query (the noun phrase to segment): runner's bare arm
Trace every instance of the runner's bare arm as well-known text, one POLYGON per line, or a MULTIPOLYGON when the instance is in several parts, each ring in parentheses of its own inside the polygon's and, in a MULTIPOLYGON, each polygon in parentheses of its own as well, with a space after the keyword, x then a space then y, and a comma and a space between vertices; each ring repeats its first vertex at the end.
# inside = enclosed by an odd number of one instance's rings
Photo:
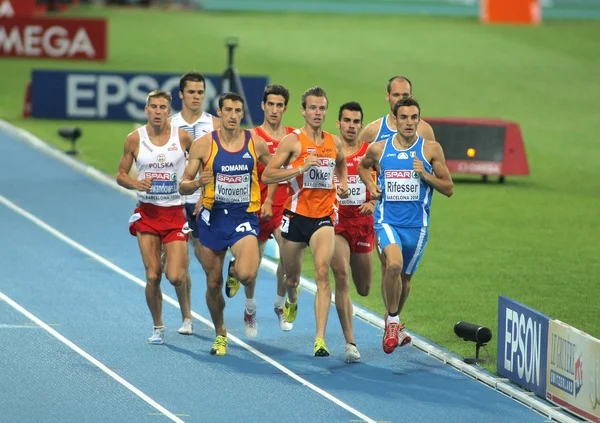
POLYGON ((372 122, 365 127, 359 136, 359 141, 363 141, 370 144, 374 141, 379 129, 381 118, 373 122, 372 122))
POLYGON ((348 195, 348 185, 347 166, 346 157, 343 148, 341 140, 338 136, 334 136, 334 140, 337 152, 335 168, 335 172, 338 179, 340 181, 338 193, 341 198, 346 198, 348 195))
POLYGON ((424 171, 423 163, 415 157, 414 162, 415 171, 418 173, 422 180, 426 182, 439 192, 449 197, 453 196, 454 190, 454 185, 449 171, 445 163, 445 158, 442 147, 437 141, 427 140, 425 143, 425 148, 426 158, 429 154, 432 166, 433 174, 424 171))
POLYGON ((433 129, 430 124, 423 120, 421 120, 419 124, 417 129, 418 135, 426 140, 435 140, 435 135, 433 129))
POLYGON ((269 148, 265 140, 262 137, 257 136, 253 137, 255 150, 257 156, 257 160, 266 166, 268 165, 272 157, 270 153, 269 148))
POLYGON ((382 142, 372 144, 368 147, 358 166, 358 173, 367 190, 370 192, 372 199, 378 199, 381 192, 381 190, 376 184, 373 178, 371 171, 374 166, 378 164, 386 144, 382 142))
POLYGON ((129 173, 138 153, 139 143, 139 135, 138 131, 134 131, 127 136, 124 146, 124 152, 118 166, 117 183, 127 189, 135 189, 141 191, 148 191, 151 186, 151 179, 138 180, 129 176, 129 173))
POLYGON ((269 184, 277 183, 289 180, 307 170, 301 166, 291 169, 281 169, 281 167, 286 165, 300 155, 301 144, 300 146, 298 135, 291 133, 283 138, 279 144, 276 153, 272 157, 269 163, 266 167, 262 175, 262 183, 269 184))
POLYGON ((208 171, 213 172, 209 169, 203 169, 200 178, 196 179, 196 176, 203 165, 208 159, 212 145, 212 134, 208 133, 193 142, 189 153, 189 160, 187 165, 181 182, 179 186, 179 192, 183 195, 190 195, 200 188, 207 184, 205 172, 208 171))

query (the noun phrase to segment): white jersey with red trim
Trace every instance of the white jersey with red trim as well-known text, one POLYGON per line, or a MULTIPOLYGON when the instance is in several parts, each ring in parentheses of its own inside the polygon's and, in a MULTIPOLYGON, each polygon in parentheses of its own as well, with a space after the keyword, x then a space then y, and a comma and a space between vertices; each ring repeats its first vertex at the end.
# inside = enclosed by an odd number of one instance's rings
POLYGON ((163 146, 156 146, 151 142, 145 125, 137 129, 140 138, 138 156, 136 160, 136 166, 138 173, 138 180, 152 179, 152 185, 149 192, 137 191, 138 198, 141 202, 154 204, 158 206, 168 207, 182 205, 185 201, 183 196, 179 194, 178 188, 186 167, 186 157, 179 138, 179 128, 171 124, 171 133, 168 142, 163 146))

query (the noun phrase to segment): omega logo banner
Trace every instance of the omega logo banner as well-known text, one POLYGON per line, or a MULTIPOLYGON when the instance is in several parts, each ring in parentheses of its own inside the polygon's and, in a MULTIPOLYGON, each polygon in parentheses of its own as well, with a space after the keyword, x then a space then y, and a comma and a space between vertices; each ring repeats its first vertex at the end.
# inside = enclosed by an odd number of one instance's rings
POLYGON ((4 18, 25 17, 29 16, 33 16, 35 9, 35 0, 0 0, 0 19, 4 18))
MULTIPOLYGON (((32 116, 36 118, 67 119, 143 121, 148 120, 144 110, 148 93, 156 89, 161 89, 171 93, 173 99, 172 108, 173 113, 181 111, 181 101, 179 97, 179 80, 186 70, 176 74, 170 73, 151 73, 45 70, 32 70, 32 116)), ((245 76, 240 77, 250 114, 254 122, 262 122, 264 113, 260 107, 264 88, 269 82, 268 76, 245 76)), ((203 110, 216 115, 217 102, 220 93, 221 75, 204 75, 206 82, 203 110)), ((247 123, 246 116, 242 123, 247 123)))
POLYGON ((0 57, 5 56, 35 58, 70 59, 105 61, 107 57, 107 23, 105 19, 73 19, 51 18, 13 18, 0 20, 0 57))

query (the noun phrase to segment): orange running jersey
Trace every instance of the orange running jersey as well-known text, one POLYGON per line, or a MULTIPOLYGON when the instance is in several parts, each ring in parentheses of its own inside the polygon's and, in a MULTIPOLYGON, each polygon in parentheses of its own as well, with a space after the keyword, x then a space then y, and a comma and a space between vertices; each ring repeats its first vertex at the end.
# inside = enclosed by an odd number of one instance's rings
POLYGON ((283 208, 306 217, 313 218, 319 218, 330 216, 335 222, 337 218, 337 210, 336 187, 334 183, 334 170, 336 162, 337 152, 333 136, 323 130, 323 144, 319 147, 300 130, 296 129, 292 132, 297 134, 302 147, 300 155, 288 167, 296 168, 301 166, 308 155, 314 153, 319 159, 319 165, 311 167, 303 173, 291 179, 289 189, 289 196, 283 208))
MULTIPOLYGON (((288 181, 280 182, 277 188, 272 206, 279 207, 283 207, 288 196, 288 181)), ((272 156, 274 155, 280 142, 268 136, 264 130, 260 126, 255 128, 254 128, 257 134, 265 140, 270 152, 272 156)), ((260 182, 261 196, 261 205, 267 197, 268 189, 268 185, 264 184, 260 182)), ((265 167, 263 164, 259 162, 258 165, 258 174, 259 182, 265 167)), ((290 134, 294 129, 294 128, 286 126, 286 134, 290 134)))

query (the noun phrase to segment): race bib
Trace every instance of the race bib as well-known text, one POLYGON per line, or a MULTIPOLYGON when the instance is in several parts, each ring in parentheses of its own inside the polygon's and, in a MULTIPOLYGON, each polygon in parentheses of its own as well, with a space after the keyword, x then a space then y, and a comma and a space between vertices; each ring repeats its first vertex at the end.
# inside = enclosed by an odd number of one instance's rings
MULTIPOLYGON (((345 206, 358 206, 366 202, 366 187, 358 175, 348 175, 348 197, 344 199, 339 199, 339 204, 345 206)), ((340 185, 339 184, 335 176, 336 185, 340 185)))
POLYGON ((409 170, 384 170, 385 194, 385 201, 418 201, 420 198, 420 180, 416 172, 409 170))
POLYGON ((233 175, 229 175, 218 173, 217 172, 215 180, 215 201, 231 203, 246 203, 250 202, 250 174, 233 175))
POLYGON ((319 158, 319 165, 310 167, 303 175, 303 188, 315 189, 313 188, 329 189, 333 189, 333 169, 335 165, 335 160, 328 158, 319 158))
POLYGON ((176 173, 166 172, 145 172, 144 178, 152 180, 151 190, 146 193, 145 197, 149 199, 164 200, 171 200, 179 198, 177 175, 176 173))

